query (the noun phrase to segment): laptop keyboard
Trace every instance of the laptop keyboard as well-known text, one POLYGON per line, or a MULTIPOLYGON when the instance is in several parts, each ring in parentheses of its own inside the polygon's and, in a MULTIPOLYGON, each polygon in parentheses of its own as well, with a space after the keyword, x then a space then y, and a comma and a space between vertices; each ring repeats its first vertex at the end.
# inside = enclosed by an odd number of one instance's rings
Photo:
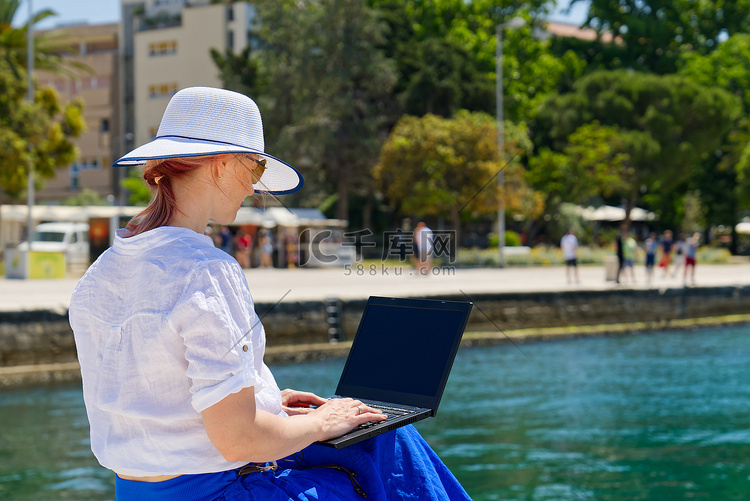
POLYGON ((385 421, 371 421, 360 425, 355 428, 355 430, 367 429, 376 425, 387 424, 402 416, 413 413, 412 411, 382 405, 372 404, 366 404, 370 407, 379 410, 388 416, 385 421))

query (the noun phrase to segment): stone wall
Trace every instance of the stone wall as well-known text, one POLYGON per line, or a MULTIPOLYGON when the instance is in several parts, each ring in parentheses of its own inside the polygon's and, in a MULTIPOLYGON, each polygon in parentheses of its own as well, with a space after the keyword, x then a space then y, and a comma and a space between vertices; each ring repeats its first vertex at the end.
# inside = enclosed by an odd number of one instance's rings
MULTIPOLYGON (((477 294, 470 298, 475 304, 466 331, 493 331, 579 325, 612 324, 639 322, 666 322, 677 319, 714 317, 726 315, 750 313, 750 286, 740 287, 699 287, 664 289, 614 289, 602 291, 565 291, 561 292, 477 294)), ((0 362, 3 366, 65 362, 75 360, 75 346, 66 314, 47 311, 29 311, 25 312, 0 312, 0 362)), ((268 347, 299 344, 327 342, 328 338, 325 304, 321 301, 256 305, 256 311, 266 328, 268 347)), ((339 313, 345 337, 349 339, 353 338, 366 301, 362 300, 341 301, 339 313)), ((464 301, 468 298, 464 295, 440 296, 439 298, 464 301)))

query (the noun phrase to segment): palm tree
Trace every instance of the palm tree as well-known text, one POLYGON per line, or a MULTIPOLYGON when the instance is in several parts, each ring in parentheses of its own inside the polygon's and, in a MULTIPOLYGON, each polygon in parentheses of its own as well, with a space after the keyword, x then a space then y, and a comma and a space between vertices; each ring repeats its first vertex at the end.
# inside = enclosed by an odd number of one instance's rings
MULTIPOLYGON (((27 64, 27 39, 29 27, 28 21, 23 27, 15 28, 11 24, 21 4, 21 0, 0 0, 0 65, 4 66, 18 78, 22 77, 22 68, 25 72, 27 64)), ((77 62, 63 59, 63 53, 71 51, 71 46, 63 42, 65 34, 58 30, 34 34, 34 69, 44 70, 68 76, 75 77, 74 69, 91 72, 87 66, 77 62)), ((49 9, 45 9, 32 15, 31 22, 35 24, 49 17, 56 16, 55 12, 49 9)))

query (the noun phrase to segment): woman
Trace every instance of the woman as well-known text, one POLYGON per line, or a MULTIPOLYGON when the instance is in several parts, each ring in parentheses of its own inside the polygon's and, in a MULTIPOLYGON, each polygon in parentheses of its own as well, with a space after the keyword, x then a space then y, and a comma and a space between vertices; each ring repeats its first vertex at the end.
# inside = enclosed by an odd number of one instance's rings
POLYGON ((264 153, 261 117, 255 103, 245 96, 217 88, 187 88, 175 94, 166 108, 156 139, 122 157, 115 165, 144 164, 144 179, 156 192, 150 205, 117 234, 114 244, 89 268, 72 295, 70 313, 83 379, 83 392, 91 429, 91 448, 102 465, 115 471, 117 500, 358 499, 363 495, 377 499, 399 499, 414 494, 416 499, 468 499, 460 485, 414 430, 408 427, 338 451, 310 444, 342 434, 365 422, 383 420, 386 416, 354 399, 324 399, 310 393, 280 389, 263 361, 266 334, 256 314, 244 274, 234 258, 217 248, 203 232, 209 222, 231 224, 244 199, 257 192, 275 194, 291 193, 301 188, 303 179, 294 168, 264 153))

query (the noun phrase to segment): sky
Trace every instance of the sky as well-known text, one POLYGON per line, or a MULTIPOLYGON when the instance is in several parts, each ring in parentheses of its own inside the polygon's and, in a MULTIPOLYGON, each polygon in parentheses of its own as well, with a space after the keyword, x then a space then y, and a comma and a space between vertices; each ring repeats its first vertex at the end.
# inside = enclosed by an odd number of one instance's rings
MULTIPOLYGON (((28 2, 32 2, 32 12, 38 12, 45 9, 50 9, 59 15, 51 17, 36 25, 35 29, 49 29, 54 28, 59 24, 83 23, 92 24, 102 24, 119 22, 120 14, 120 0, 23 0, 14 20, 16 26, 24 24, 28 17, 28 2)), ((585 18, 588 3, 584 1, 576 4, 570 15, 564 15, 560 12, 568 5, 568 0, 558 0, 559 5, 556 13, 551 16, 549 20, 578 24, 582 23, 585 18)))

